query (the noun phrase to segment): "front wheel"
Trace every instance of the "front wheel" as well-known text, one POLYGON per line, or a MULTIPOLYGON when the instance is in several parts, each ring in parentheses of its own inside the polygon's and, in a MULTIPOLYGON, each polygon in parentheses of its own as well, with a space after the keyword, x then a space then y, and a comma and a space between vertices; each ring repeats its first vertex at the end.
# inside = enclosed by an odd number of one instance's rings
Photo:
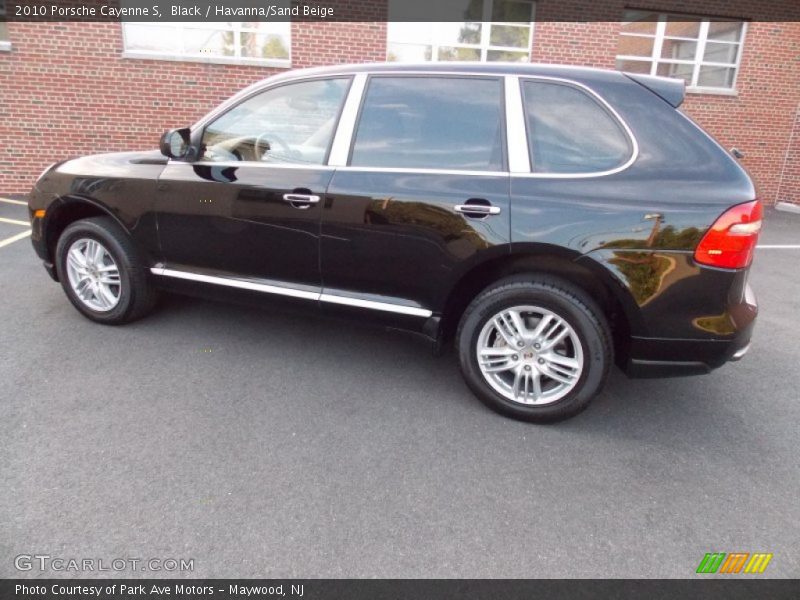
POLYGON ((109 217, 95 217, 77 221, 69 225, 58 239, 55 255, 56 270, 63 288, 71 303, 85 316, 94 321, 107 324, 122 324, 139 318, 151 309, 155 302, 156 294, 148 279, 146 264, 124 230, 109 217))
POLYGON ((457 335, 457 345, 461 369, 466 381, 475 394, 492 409, 506 416, 532 422, 550 422, 570 418, 585 409, 604 384, 613 361, 610 331, 604 315, 591 298, 581 290, 559 279, 531 276, 531 278, 517 277, 498 282, 475 298, 462 316, 457 335))

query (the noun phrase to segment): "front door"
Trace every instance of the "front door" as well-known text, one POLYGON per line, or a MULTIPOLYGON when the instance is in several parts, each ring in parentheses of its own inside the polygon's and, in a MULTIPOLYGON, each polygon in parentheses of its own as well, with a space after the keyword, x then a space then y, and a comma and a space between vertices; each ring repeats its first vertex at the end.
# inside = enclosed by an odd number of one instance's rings
POLYGON ((340 108, 349 86, 349 78, 328 78, 281 84, 250 96, 208 124, 202 133, 201 157, 195 162, 170 161, 159 178, 158 228, 165 273, 187 278, 197 275, 215 283, 220 279, 243 280, 307 290, 310 297, 320 286, 319 251, 319 230, 326 189, 333 173, 325 164, 340 108))

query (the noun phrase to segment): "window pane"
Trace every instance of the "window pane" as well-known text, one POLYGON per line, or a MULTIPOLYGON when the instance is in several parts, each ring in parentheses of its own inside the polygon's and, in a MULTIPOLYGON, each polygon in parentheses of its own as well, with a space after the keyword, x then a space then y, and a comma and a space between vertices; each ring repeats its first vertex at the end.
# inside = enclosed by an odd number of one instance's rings
MULTIPOLYGON (((488 0, 437 0, 436 4, 443 4, 442 10, 446 10, 448 15, 458 16, 459 20, 479 22, 483 20, 483 2, 488 0)), ((389 0, 392 4, 396 3, 400 5, 404 4, 408 0, 389 0)))
POLYGON ((182 44, 179 30, 174 27, 165 27, 140 23, 124 23, 125 50, 137 51, 160 52, 170 54, 180 54, 182 50, 182 44))
POLYGON ((620 166, 631 156, 631 150, 627 136, 614 118, 598 103, 583 91, 567 85, 528 81, 523 84, 524 99, 528 128, 529 142, 534 172, 543 173, 583 173, 603 171, 620 166))
POLYGON ((662 43, 662 50, 661 57, 666 59, 687 60, 694 60, 696 55, 697 47, 697 42, 692 41, 669 39, 665 38, 662 43))
POLYGON ((438 61, 481 61, 481 50, 474 48, 439 47, 438 52, 438 61))
POLYGON ((624 36, 620 36, 617 54, 620 55, 639 56, 648 57, 652 56, 654 42, 654 38, 635 36, 624 36))
POLYGON ((709 25, 708 39, 715 41, 724 41, 737 42, 741 40, 742 24, 741 22, 729 21, 723 21, 721 22, 711 22, 709 25))
POLYGON ((213 161, 260 161, 282 163, 323 164, 332 137, 337 116, 348 86, 348 79, 309 81, 285 85, 261 93, 239 104, 206 127, 203 136, 205 151, 203 159, 213 161))
POLYGON ((241 24, 251 31, 242 31, 241 36, 241 56, 251 58, 276 59, 288 59, 290 55, 290 38, 289 30, 283 22, 249 22, 241 24))
POLYGON ((377 77, 370 81, 355 138, 351 164, 357 166, 382 167, 461 169, 473 170, 502 170, 502 151, 501 86, 499 81, 479 78, 377 77))
POLYGON ((183 32, 183 50, 185 54, 196 55, 202 54, 212 56, 235 56, 235 32, 209 29, 185 29, 183 32))
POLYGON ((699 19, 693 19, 689 17, 678 17, 668 16, 665 31, 665 35, 671 37, 679 37, 697 39, 699 36, 701 23, 699 19))
POLYGON ((656 75, 681 78, 691 84, 694 74, 698 76, 697 86, 732 87, 736 68, 724 67, 715 70, 705 63, 720 63, 734 66, 741 46, 744 24, 738 21, 711 21, 698 17, 652 13, 641 11, 625 11, 624 19, 633 23, 623 23, 618 48, 617 69, 643 73, 650 72, 651 63, 633 61, 621 57, 630 56, 649 56, 648 50, 660 44, 661 52, 657 60, 656 75), (663 26, 650 29, 640 23, 648 19, 663 19, 663 26), (633 31, 647 31, 647 36, 624 35, 633 31), (701 31, 705 41, 703 55, 699 56, 701 43, 701 31), (704 64, 702 70, 697 70, 699 64, 704 64))
POLYGON ((533 5, 531 2, 510 0, 494 0, 492 7, 492 21, 499 22, 530 22, 532 18, 532 9, 533 5))
POLYGON ((487 62, 528 62, 529 57, 527 52, 520 52, 500 50, 489 50, 487 53, 487 62))
POLYGON ((8 41, 9 39, 7 27, 6 22, 0 22, 0 41, 8 41))
POLYGON ((528 45, 530 32, 530 27, 501 25, 491 24, 490 43, 493 46, 499 46, 527 49, 528 45))
POLYGON ((663 62, 658 65, 656 73, 657 75, 666 77, 683 78, 687 83, 691 83, 694 68, 694 64, 687 64, 665 63, 663 62))
POLYGON ((623 16, 623 22, 621 30, 624 33, 640 33, 654 35, 656 34, 656 23, 658 19, 658 13, 639 11, 626 11, 623 16))
POLYGON ((289 59, 290 37, 290 24, 286 22, 254 23, 172 23, 165 25, 127 22, 123 23, 125 48, 128 51, 191 57, 217 57, 227 60, 241 57, 254 59, 275 60, 285 60, 289 59))
POLYGON ((387 61, 412 62, 423 62, 432 60, 432 47, 428 45, 396 44, 388 44, 387 61))
POLYGON ((480 44, 481 38, 481 23, 439 23, 437 31, 436 40, 440 45, 467 44, 480 44))
POLYGON ((738 54, 739 44, 717 43, 709 41, 705 46, 704 61, 707 62, 735 63, 738 54))
POLYGON ((711 87, 732 88, 735 76, 735 68, 726 67, 701 66, 697 84, 702 87, 711 87))
POLYGON ((635 73, 649 74, 651 71, 651 67, 652 63, 649 61, 623 60, 618 59, 616 62, 616 68, 619 70, 635 73))
POLYGON ((241 39, 242 46, 241 51, 241 55, 245 57, 271 59, 289 59, 289 53, 288 40, 285 40, 282 36, 274 34, 259 34, 248 32, 241 32, 241 39))
POLYGON ((434 28, 437 24, 430 22, 387 22, 387 33, 388 39, 392 42, 404 42, 424 44, 429 44, 435 39, 434 28))
MULTIPOLYGON (((529 44, 533 3, 527 0, 440 0, 450 13, 458 15, 463 20, 455 22, 416 22, 410 23, 389 21, 387 25, 387 61, 461 61, 499 60, 526 61, 530 58, 529 44), (497 58, 499 54, 487 50, 500 47, 525 51, 525 56, 521 57, 515 52, 508 53, 506 59, 497 58), (483 10, 488 7, 495 21, 483 21, 483 10)), ((401 12, 403 0, 388 0, 390 16, 395 8, 401 12)))

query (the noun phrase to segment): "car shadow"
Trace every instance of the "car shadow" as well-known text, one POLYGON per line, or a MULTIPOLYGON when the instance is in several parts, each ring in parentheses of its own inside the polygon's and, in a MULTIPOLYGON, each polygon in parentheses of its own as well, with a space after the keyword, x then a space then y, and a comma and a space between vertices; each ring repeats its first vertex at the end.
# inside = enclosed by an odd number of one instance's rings
MULTIPOLYGON (((464 412, 472 419, 477 418, 515 431, 557 428, 560 434, 625 439, 642 443, 655 450, 659 447, 674 449, 680 445, 702 449, 707 444, 710 431, 724 431, 726 439, 735 440, 749 437, 753 430, 729 402, 729 389, 736 386, 736 371, 729 367, 727 374, 663 379, 629 379, 616 367, 612 369, 606 386, 586 411, 570 420, 553 425, 539 426, 503 418, 484 407, 472 394, 461 377, 454 350, 450 347, 440 356, 434 356, 429 343, 420 336, 353 321, 328 317, 311 311, 298 312, 271 307, 257 308, 165 293, 156 312, 133 326, 152 329, 169 338, 184 337, 191 351, 200 352, 207 348, 221 361, 226 355, 241 366, 243 360, 252 362, 252 373, 276 361, 305 364, 302 377, 325 378, 336 372, 339 381, 348 380, 348 387, 371 389, 379 377, 384 395, 392 395, 392 402, 403 401, 407 410, 422 411, 443 408, 446 418, 459 419, 454 413, 464 412)), ((348 410, 374 409, 376 404, 374 394, 348 396, 348 410)))

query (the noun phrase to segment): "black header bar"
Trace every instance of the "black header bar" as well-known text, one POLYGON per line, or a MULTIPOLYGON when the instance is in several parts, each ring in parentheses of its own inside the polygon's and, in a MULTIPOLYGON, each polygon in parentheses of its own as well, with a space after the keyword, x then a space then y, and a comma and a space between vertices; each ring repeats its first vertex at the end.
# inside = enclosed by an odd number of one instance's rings
MULTIPOLYGON (((0 20, 15 21, 102 21, 180 22, 283 21, 405 22, 422 21, 462 22, 471 21, 529 21, 525 11, 511 10, 504 14, 492 15, 487 19, 482 0, 310 0, 5 0, 5 14, 0 14, 0 20)), ((638 3, 621 0, 536 0, 533 4, 534 21, 570 21, 574 22, 619 21, 625 9, 642 7, 654 11, 700 16, 760 21, 800 21, 800 0, 705 0, 688 3, 683 0, 650 0, 638 3)))

